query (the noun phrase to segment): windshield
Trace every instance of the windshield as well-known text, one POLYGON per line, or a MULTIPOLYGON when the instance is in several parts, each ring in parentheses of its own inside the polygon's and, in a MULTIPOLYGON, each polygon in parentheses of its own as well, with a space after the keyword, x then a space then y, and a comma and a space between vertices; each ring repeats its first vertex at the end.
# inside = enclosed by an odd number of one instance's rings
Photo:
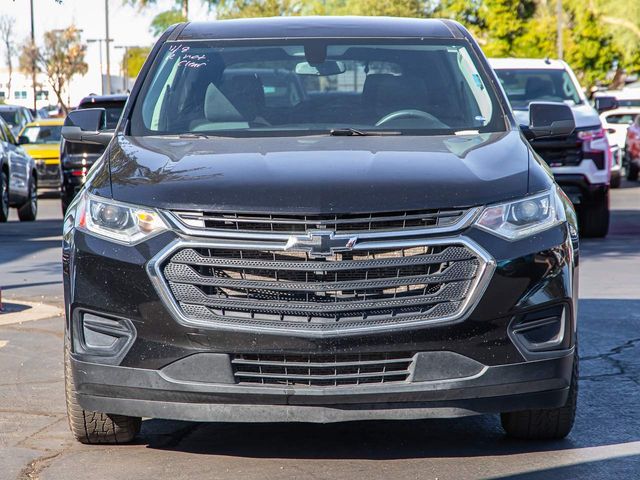
POLYGON ((202 134, 240 136, 272 136, 326 134, 332 130, 355 129, 371 133, 389 131, 417 135, 449 133, 456 131, 504 131, 505 127, 494 93, 477 67, 476 59, 461 42, 436 43, 432 41, 362 40, 340 43, 334 40, 276 41, 167 43, 156 61, 154 69, 146 79, 132 114, 131 135, 202 134))
POLYGON ((31 127, 26 127, 21 134, 21 136, 28 138, 28 143, 34 144, 39 143, 50 143, 55 144, 60 142, 61 138, 61 126, 33 126, 31 127))
POLYGON ((581 97, 570 75, 563 69, 495 69, 496 73, 514 109, 526 109, 531 102, 538 101, 564 102, 570 105, 575 105, 583 103, 581 97))
POLYGON ((619 107, 636 107, 640 106, 640 99, 618 99, 617 102, 619 107))
POLYGON ((10 125, 10 126, 14 126, 18 124, 18 112, 14 110, 15 111, 9 110, 0 110, 0 115, 6 123, 10 125))

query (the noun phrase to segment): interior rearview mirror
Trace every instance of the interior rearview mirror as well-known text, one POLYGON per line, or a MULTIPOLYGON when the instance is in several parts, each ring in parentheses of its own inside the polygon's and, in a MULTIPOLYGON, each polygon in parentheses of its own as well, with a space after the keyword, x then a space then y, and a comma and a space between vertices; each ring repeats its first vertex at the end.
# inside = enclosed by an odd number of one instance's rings
POLYGON ((525 130, 525 134, 529 139, 536 138, 569 136, 575 129, 575 120, 570 107, 564 103, 548 102, 532 102, 529 107, 529 125, 525 130))
POLYGON ((342 62, 328 60, 317 64, 312 64, 305 62, 298 63, 295 68, 295 74, 302 75, 327 76, 341 74, 346 71, 346 65, 342 62))
POLYGON ((106 111, 102 108, 92 108, 71 111, 66 118, 61 132, 64 139, 68 142, 107 145, 113 136, 113 132, 104 131, 106 124, 106 111))
POLYGON ((594 101, 594 105, 597 111, 600 113, 605 111, 614 109, 618 107, 618 102, 616 98, 611 96, 602 96, 598 97, 595 97, 594 101))

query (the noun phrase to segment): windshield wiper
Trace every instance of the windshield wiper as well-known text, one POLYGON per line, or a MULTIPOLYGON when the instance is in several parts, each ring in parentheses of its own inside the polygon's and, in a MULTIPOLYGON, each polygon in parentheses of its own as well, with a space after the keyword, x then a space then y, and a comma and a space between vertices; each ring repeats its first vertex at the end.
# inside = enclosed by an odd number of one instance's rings
POLYGON ((212 137, 209 135, 204 134, 200 133, 184 133, 178 135, 178 138, 184 139, 203 138, 207 139, 212 137))
POLYGON ((332 136, 374 136, 397 135, 402 135, 402 132, 398 131, 364 131, 353 128, 347 127, 349 128, 339 128, 331 129, 329 133, 332 136))

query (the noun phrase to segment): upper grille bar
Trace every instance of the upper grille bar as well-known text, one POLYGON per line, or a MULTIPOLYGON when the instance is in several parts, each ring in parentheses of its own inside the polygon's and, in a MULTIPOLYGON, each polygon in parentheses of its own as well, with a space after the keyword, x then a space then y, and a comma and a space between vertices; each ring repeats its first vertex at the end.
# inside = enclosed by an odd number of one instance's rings
POLYGON ((423 234, 445 233, 459 230, 469 225, 479 212, 479 208, 460 209, 458 208, 363 214, 305 215, 284 215, 190 211, 173 211, 168 217, 175 225, 187 234, 219 237, 275 239, 280 240, 292 234, 304 233, 312 229, 324 229, 331 230, 338 234, 357 234, 360 239, 371 238, 413 236, 423 234))
MULTIPOLYGON (((229 258, 211 257, 200 254, 192 248, 185 248, 172 257, 172 263, 233 268, 233 267, 254 268, 259 268, 279 270, 309 271, 318 270, 316 265, 306 261, 266 260, 254 260, 250 258, 229 258)), ((397 256, 396 257, 378 258, 374 260, 343 260, 339 262, 323 262, 322 270, 329 271, 367 269, 376 266, 392 267, 419 264, 424 263, 425 259, 414 255, 409 257, 397 256)), ((432 263, 463 260, 475 257, 467 248, 453 246, 448 248, 443 253, 430 255, 429 259, 432 263)))

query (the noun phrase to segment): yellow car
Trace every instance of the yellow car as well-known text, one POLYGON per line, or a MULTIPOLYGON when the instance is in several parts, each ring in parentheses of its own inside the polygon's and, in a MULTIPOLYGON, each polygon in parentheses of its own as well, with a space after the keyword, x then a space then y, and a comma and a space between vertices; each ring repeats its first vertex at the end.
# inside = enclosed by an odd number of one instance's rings
POLYGON ((51 119, 40 119, 27 124, 20 133, 18 141, 25 151, 35 160, 38 177, 38 187, 52 188, 59 188, 61 179, 60 172, 60 152, 61 130, 65 119, 53 118, 51 119))

